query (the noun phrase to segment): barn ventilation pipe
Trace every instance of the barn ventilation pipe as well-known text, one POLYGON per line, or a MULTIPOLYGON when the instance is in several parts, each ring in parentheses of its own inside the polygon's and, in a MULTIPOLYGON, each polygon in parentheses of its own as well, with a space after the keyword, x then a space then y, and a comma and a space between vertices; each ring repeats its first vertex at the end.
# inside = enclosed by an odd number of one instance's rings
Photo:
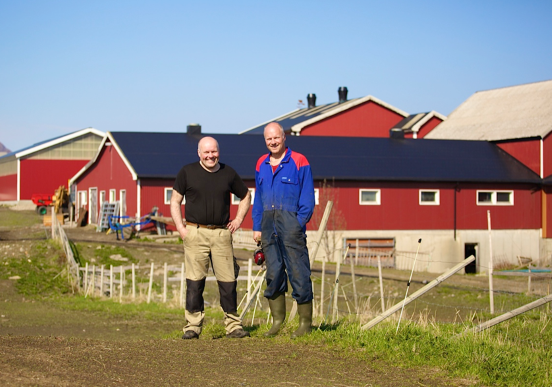
POLYGON ((192 123, 187 126, 187 134, 190 135, 197 135, 201 134, 201 125, 200 125, 196 123, 192 123))
POLYGON ((308 110, 309 109, 316 107, 316 95, 311 93, 307 95, 308 106, 308 110))
POLYGON ((339 87, 338 89, 339 103, 342 103, 347 101, 347 97, 348 91, 347 87, 339 87))

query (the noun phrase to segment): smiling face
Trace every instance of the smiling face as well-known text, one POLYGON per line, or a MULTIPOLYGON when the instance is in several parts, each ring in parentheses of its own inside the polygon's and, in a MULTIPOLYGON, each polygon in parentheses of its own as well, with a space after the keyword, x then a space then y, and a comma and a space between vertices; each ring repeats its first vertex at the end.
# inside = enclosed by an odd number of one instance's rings
POLYGON ((210 137, 205 137, 200 140, 198 146, 198 153, 200 161, 204 168, 208 170, 212 171, 218 168, 219 154, 219 149, 218 142, 214 138, 210 137))
POLYGON ((264 134, 265 142, 268 149, 272 155, 277 158, 282 155, 285 151, 285 134, 282 128, 279 124, 275 123, 270 123, 265 127, 264 134))

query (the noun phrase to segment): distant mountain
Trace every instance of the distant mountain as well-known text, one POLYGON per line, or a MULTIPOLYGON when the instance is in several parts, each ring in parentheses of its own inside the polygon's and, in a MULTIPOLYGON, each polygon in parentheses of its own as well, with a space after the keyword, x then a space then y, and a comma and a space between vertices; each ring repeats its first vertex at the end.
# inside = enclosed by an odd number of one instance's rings
POLYGON ((8 153, 11 153, 11 150, 10 150, 3 145, 4 144, 0 143, 0 156, 4 155, 8 153))

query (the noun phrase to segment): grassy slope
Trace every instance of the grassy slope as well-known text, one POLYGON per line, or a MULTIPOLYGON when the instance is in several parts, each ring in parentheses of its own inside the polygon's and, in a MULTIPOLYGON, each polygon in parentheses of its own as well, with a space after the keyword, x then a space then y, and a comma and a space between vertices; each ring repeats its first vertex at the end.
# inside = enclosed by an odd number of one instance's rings
MULTIPOLYGON (((435 367, 446 371, 448 375, 479 380, 484 385, 509 386, 527 385, 538 386, 552 386, 552 350, 550 345, 552 341, 551 316, 545 307, 514 318, 479 334, 460 334, 473 325, 470 321, 459 324, 445 324, 432 322, 429 318, 416 321, 403 321, 397 335, 395 322, 385 322, 368 331, 360 331, 358 322, 342 321, 335 325, 323 324, 310 335, 295 341, 299 344, 322 344, 335 348, 366 360, 382 360, 406 367, 435 367)), ((73 295, 63 275, 58 275, 63 269, 64 259, 58 246, 50 241, 34 242, 31 250, 14 257, 0 257, 0 279, 6 279, 17 274, 22 278, 16 284, 20 293, 47 303, 52 307, 61 310, 104 315, 109 317, 135 321, 161 322, 181 318, 182 311, 159 304, 123 304, 73 295)), ((208 323, 203 335, 218 337, 224 334, 222 326, 218 323, 222 318, 219 308, 206 308, 208 323)), ((10 223, 12 228, 18 226, 17 214, 10 214, 6 217, 0 211, 0 224, 10 223)), ((286 342, 290 340, 288 334, 297 324, 296 320, 285 328, 284 334, 274 340, 286 342)), ((265 324, 248 327, 253 336, 260 335, 267 329, 265 324)), ((176 330, 164 336, 166 338, 178 338, 181 332, 176 330)), ((28 225, 29 220, 23 216, 21 223, 28 225)), ((266 314, 257 310, 257 315, 266 318, 266 314)), ((479 316, 486 319, 491 316, 479 316)))

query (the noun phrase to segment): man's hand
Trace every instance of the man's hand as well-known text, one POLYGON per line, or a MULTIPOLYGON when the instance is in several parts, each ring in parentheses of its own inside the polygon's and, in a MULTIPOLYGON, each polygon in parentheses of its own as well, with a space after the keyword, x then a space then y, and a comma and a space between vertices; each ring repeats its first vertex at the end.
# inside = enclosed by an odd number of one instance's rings
POLYGON ((254 238, 255 242, 259 242, 261 239, 261 234, 263 234, 259 231, 254 231, 253 234, 253 240, 254 238))
POLYGON ((178 227, 177 230, 178 231, 181 238, 184 241, 186 237, 188 232, 186 226, 181 226, 183 227, 178 227))
POLYGON ((241 221, 238 219, 234 219, 227 224, 227 229, 232 233, 233 233, 240 228, 242 221, 241 221))

